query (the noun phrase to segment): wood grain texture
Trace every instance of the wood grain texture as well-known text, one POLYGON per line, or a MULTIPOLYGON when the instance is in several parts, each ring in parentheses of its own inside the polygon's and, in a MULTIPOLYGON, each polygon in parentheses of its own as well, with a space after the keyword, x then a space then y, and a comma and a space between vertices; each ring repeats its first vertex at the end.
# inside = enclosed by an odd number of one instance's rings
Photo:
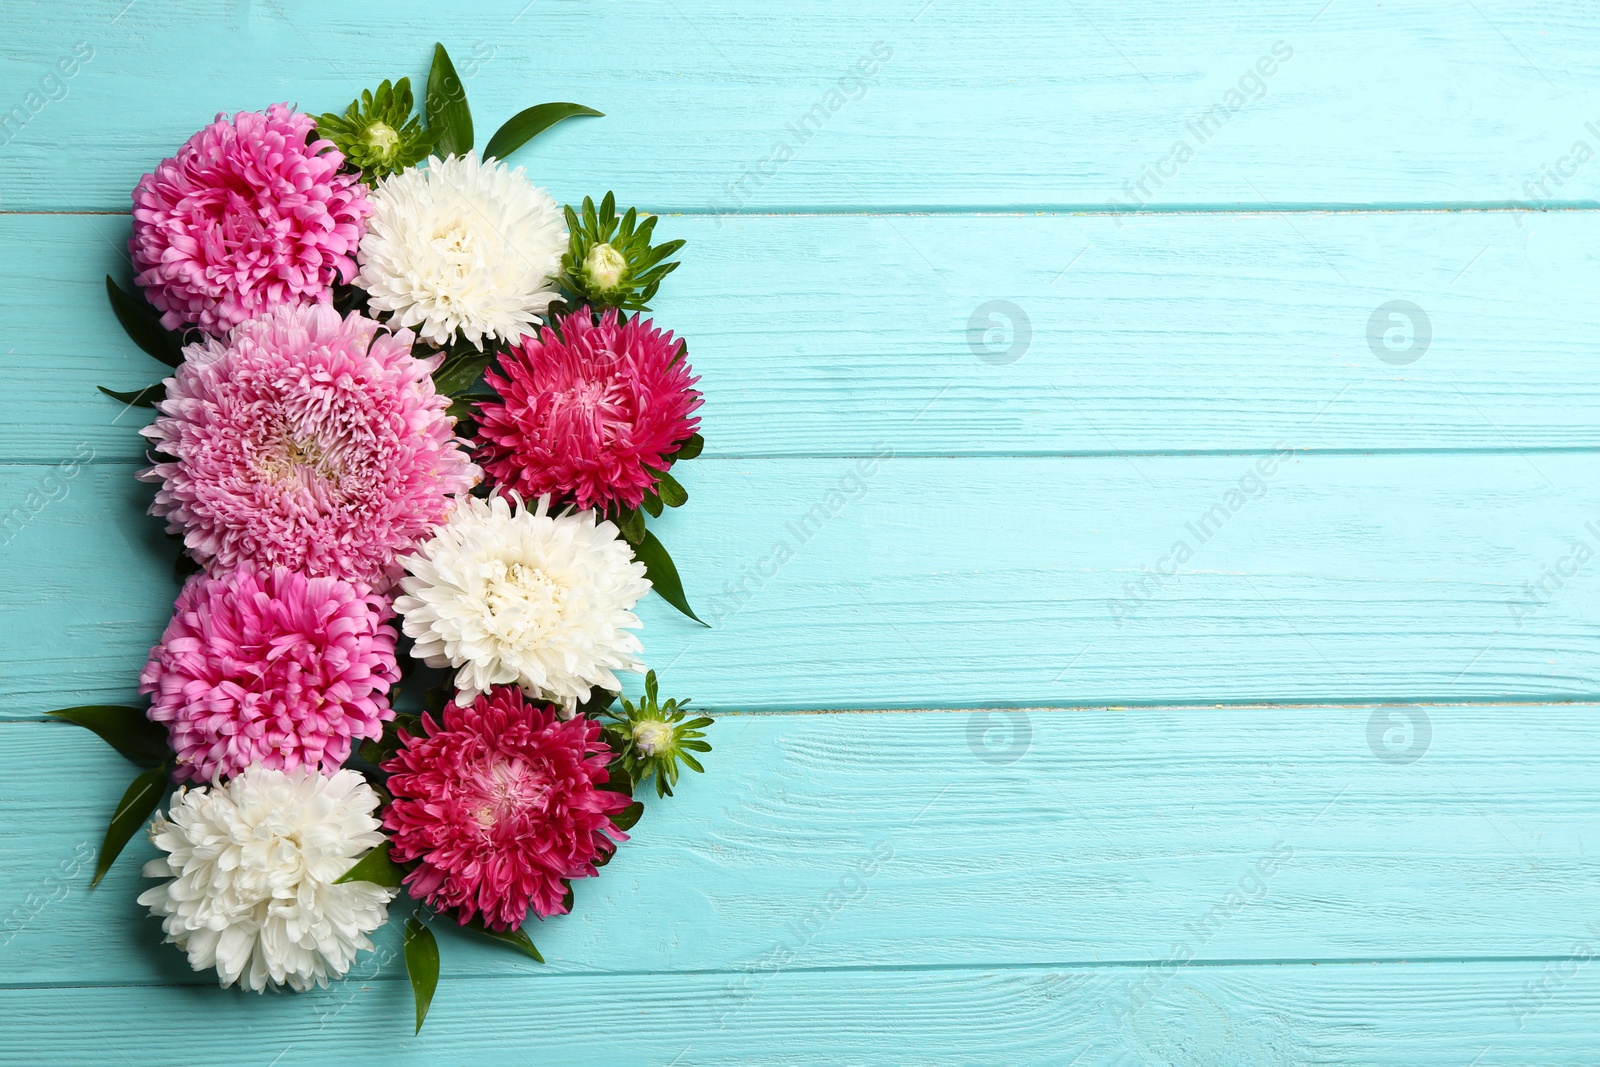
POLYGON ((1180 969, 1138 1011, 1119 1014, 1137 977, 1122 969, 791 971, 761 977, 753 994, 739 984, 750 976, 712 975, 441 981, 425 1031, 416 1039, 401 1034, 394 1020, 410 1010, 404 982, 349 982, 327 992, 264 998, 179 988, 46 988, 0 992, 15 1041, 35 1067, 92 1063, 187 1064, 195 1053, 250 1064, 584 1064, 597 1063, 809 1067, 820 1064, 1132 1065, 1153 1063, 1229 1065, 1392 1063, 1426 1067, 1592 1064, 1593 1017, 1600 1008, 1600 978, 1592 961, 1311 966, 1196 967, 1180 969), (1518 1013, 1529 985, 1541 990, 1538 1011, 1518 1013))
MULTIPOLYGON (((886 440, 902 455, 1097 453, 1272 449, 1544 449, 1600 446, 1600 378, 1590 372, 1600 309, 1591 297, 1593 248, 1600 243, 1600 215, 1514 216, 1437 212, 1408 214, 1150 216, 1126 221, 1067 216, 769 217, 717 222, 687 217, 664 219, 661 229, 691 242, 656 306, 656 320, 686 338, 708 400, 703 412, 709 453, 738 456, 864 455, 886 440), (1378 307, 1404 299, 1422 309, 1429 341, 1379 314, 1377 347, 1369 337, 1378 307)), ((132 430, 150 417, 97 393, 95 385, 137 391, 165 371, 124 337, 106 304, 103 275, 129 282, 126 217, 0 216, 0 287, 32 295, 0 308, 10 387, 0 394, 5 460, 59 460, 87 441, 101 459, 136 459, 145 442, 132 430)))
POLYGON ((1600 30, 1584 10, 1557 1, 1482 0, 1446 10, 1422 0, 1283 0, 1190 4, 1088 0, 811 2, 758 10, 713 0, 541 3, 531 11, 519 0, 461 5, 442 23, 435 4, 400 0, 385 5, 378 39, 370 11, 299 0, 266 3, 150 2, 121 7, 15 0, 7 21, 29 28, 6 48, 2 107, 25 109, 0 152, 0 199, 7 210, 124 210, 136 179, 219 110, 257 109, 286 98, 313 112, 336 110, 383 77, 422 76, 436 38, 457 55, 483 143, 501 121, 531 102, 574 99, 608 113, 605 119, 558 129, 524 157, 564 200, 609 184, 624 198, 658 210, 698 211, 1022 206, 1364 204, 1595 200, 1600 169, 1571 163, 1574 141, 1600 142, 1590 130, 1600 30), (93 57, 60 86, 40 83, 81 42, 93 57), (864 81, 849 81, 877 47, 890 55, 864 81), (1546 166, 1568 172, 1551 185, 1546 166))
MULTIPOLYGON (((1592 813, 1599 798, 1600 720, 1592 704, 1264 709, 1117 709, 726 716, 714 726, 708 768, 668 803, 651 799, 637 832, 598 879, 578 883, 575 913, 528 926, 549 964, 443 932, 444 974, 455 977, 731 973, 752 969, 1145 966, 1156 969, 1182 945, 1184 958, 1204 962, 1513 959, 1570 956, 1577 941, 1600 939, 1600 862, 1592 813)), ((0 724, 0 801, 11 818, 0 836, 0 985, 204 985, 134 902, 152 846, 139 837, 97 889, 86 889, 101 829, 135 770, 93 736, 62 723, 0 724)), ((394 924, 379 934, 382 959, 398 945, 394 924)))
MULTIPOLYGON (((1590 698, 1600 693, 1594 565, 1578 558, 1600 545, 1594 493, 1600 456, 1462 454, 950 459, 898 458, 886 450, 879 460, 695 460, 680 470, 691 504, 659 525, 709 629, 693 625, 652 596, 641 604, 647 662, 712 711, 960 706, 1590 698)), ((16 531, 2 550, 13 578, 0 612, 0 663, 9 697, 0 717, 31 716, 64 703, 131 699, 138 669, 171 613, 175 549, 156 520, 140 515, 154 490, 134 480, 131 464, 70 467, 0 466, 0 515, 16 531)))

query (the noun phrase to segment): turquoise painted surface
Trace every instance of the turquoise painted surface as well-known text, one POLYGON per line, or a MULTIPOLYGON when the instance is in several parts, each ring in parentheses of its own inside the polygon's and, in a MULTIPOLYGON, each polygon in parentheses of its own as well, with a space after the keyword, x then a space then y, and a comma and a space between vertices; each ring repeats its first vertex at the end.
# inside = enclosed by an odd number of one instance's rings
POLYGON ((882 0, 756 6, 710 1, 373 4, 11 1, 0 63, 0 636, 0 1063, 895 1064, 1591 1064, 1599 1057, 1600 563, 1600 406, 1595 384, 1600 13, 1567 2, 1209 2, 882 0), (170 547, 144 509, 135 421, 92 389, 144 385, 160 370, 115 331, 98 278, 126 272, 127 193, 139 175, 215 112, 287 99, 323 111, 384 76, 421 73, 436 37, 457 56, 482 131, 534 99, 579 99, 609 116, 552 132, 517 158, 564 199, 614 188, 691 243, 658 317, 690 338, 707 390, 707 457, 684 472, 693 505, 662 528, 713 631, 651 605, 644 639, 671 684, 721 713, 710 774, 648 811, 635 838, 567 916, 536 929, 544 968, 451 937, 428 1029, 407 1037, 408 993, 390 938, 352 980, 322 994, 257 998, 216 990, 167 949, 135 903, 142 841, 93 893, 84 864, 128 775, 118 756, 40 713, 63 703, 124 698, 171 605, 170 547), (1402 299, 1427 315, 1427 347, 1385 348, 1383 306, 1402 299), (773 146, 819 104, 827 114, 781 164, 773 146), (840 82, 874 47, 891 53, 870 80, 840 82), (56 61, 88 50, 71 79, 46 80, 56 61))

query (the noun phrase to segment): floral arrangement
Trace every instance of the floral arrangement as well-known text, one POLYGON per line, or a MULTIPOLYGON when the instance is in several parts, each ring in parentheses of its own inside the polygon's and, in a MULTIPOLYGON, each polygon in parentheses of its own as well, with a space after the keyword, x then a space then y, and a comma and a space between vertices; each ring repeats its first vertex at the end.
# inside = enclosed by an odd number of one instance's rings
POLYGON ((82 706, 51 713, 90 729, 143 768, 112 815, 97 861, 96 884, 143 825, 160 854, 143 869, 155 883, 138 897, 197 971, 215 969, 222 987, 309 989, 345 974, 403 892, 415 902, 402 939, 420 1029, 438 978, 437 918, 543 961, 523 923, 570 912, 575 880, 598 874, 642 814, 633 792, 650 782, 668 797, 684 765, 698 772, 708 719, 660 697, 651 671, 640 702, 620 698, 619 672, 644 672, 636 604, 652 589, 693 619, 674 565, 646 522, 687 499, 671 468, 701 452, 696 384, 683 341, 643 317, 683 242, 654 243, 655 218, 616 210, 613 195, 564 209, 504 158, 560 120, 601 113, 569 102, 532 106, 504 124, 478 154, 462 85, 443 46, 437 46, 420 116, 407 78, 364 93, 342 113, 313 117, 282 104, 215 120, 142 179, 132 195, 132 292, 106 279, 113 311, 132 339, 173 373, 145 390, 107 395, 156 412, 147 437, 154 513, 180 543, 175 612, 137 680, 148 706, 82 706))

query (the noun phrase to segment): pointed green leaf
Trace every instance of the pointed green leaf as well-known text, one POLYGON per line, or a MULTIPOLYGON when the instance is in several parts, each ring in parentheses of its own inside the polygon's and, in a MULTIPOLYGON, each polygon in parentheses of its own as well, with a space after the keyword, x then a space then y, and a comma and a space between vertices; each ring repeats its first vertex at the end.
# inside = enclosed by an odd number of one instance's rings
POLYGON ((448 358, 433 375, 435 391, 443 395, 454 397, 472 390, 482 382, 484 372, 493 356, 488 353, 470 352, 448 358))
POLYGON ((474 142, 473 127, 464 87, 443 45, 437 43, 426 91, 425 114, 429 130, 435 137, 434 151, 440 156, 463 155, 472 149, 474 142))
POLYGON ((91 887, 99 883, 133 835, 144 826, 159 805, 170 781, 168 766, 162 765, 142 773, 131 783, 117 807, 106 830, 91 887))
POLYGON ((663 505, 660 497, 655 492, 648 492, 643 500, 643 508, 653 517, 659 517, 663 512, 663 505))
POLYGON ((644 806, 641 802, 635 801, 620 811, 610 816, 611 821, 619 830, 626 831, 632 828, 637 823, 643 812, 644 806))
POLYGON ((168 330, 162 325, 160 313, 142 299, 123 291, 108 274, 106 280, 107 292, 114 314, 130 338, 149 355, 168 366, 177 367, 183 359, 181 336, 168 330))
POLYGON ((404 953, 408 976, 413 990, 416 1012, 416 1034, 420 1032, 436 989, 440 966, 437 942, 433 933, 414 915, 406 922, 404 938, 404 953))
POLYGON ((369 851, 344 874, 335 880, 334 884, 361 881, 392 888, 401 886, 406 871, 390 858, 391 842, 386 841, 369 851))
POLYGON ((664 547, 654 534, 647 531, 640 543, 634 547, 634 557, 646 566, 646 575, 656 592, 681 612, 695 621, 707 625, 695 615, 687 600, 677 569, 664 547))
POLYGON ((638 544, 643 538, 645 531, 645 521, 642 513, 636 509, 627 509, 615 521, 624 537, 630 544, 638 544))
POLYGON ((475 916, 460 928, 486 938, 501 942, 514 948, 541 964, 545 962, 529 935, 521 928, 504 931, 491 930, 483 925, 481 914, 475 916))
POLYGON ((136 391, 117 391, 98 386, 99 391, 129 406, 145 408, 154 408, 158 402, 165 398, 165 382, 155 384, 136 391))
POLYGON ((618 792, 631 797, 634 790, 635 784, 626 769, 619 765, 608 769, 608 778, 606 782, 595 787, 608 791, 618 792))
POLYGON ((667 507, 678 507, 686 503, 688 496, 687 491, 669 474, 664 472, 659 475, 656 490, 662 501, 667 507))
POLYGON ((151 722, 143 709, 131 706, 89 705, 51 711, 47 714, 79 725, 94 732, 113 748, 129 759, 144 766, 158 765, 172 757, 166 728, 160 724, 151 722))
POLYGON ((570 914, 574 900, 574 893, 570 880, 564 880, 566 884, 566 892, 563 899, 563 912, 570 914))
POLYGON ((503 159, 527 142, 557 123, 571 117, 580 116, 602 117, 604 113, 575 103, 558 102, 536 105, 523 110, 503 124, 491 139, 484 151, 485 158, 503 159))
POLYGON ((677 460, 691 460, 701 455, 704 445, 704 439, 701 434, 695 433, 685 440, 673 458, 677 460))

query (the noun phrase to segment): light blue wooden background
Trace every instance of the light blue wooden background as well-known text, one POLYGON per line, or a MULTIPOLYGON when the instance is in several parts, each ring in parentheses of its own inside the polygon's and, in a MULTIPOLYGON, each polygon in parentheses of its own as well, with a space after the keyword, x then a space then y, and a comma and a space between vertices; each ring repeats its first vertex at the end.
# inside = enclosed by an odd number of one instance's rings
POLYGON ((1600 619, 1600 388, 1596 384, 1600 12, 1577 0, 1002 0, 369 3, 8 0, 0 59, 0 159, 0 568, 0 1062, 23 1064, 1005 1064, 1594 1063, 1600 1056, 1600 619), (612 188, 691 243, 657 316, 689 337, 706 392, 707 457, 683 468, 692 503, 662 528, 713 631, 648 605, 646 647, 670 687, 721 713, 709 773, 650 811, 603 879, 577 886, 577 913, 535 928, 545 968, 444 934, 444 977, 423 1037, 409 1037, 409 993, 388 936, 355 979, 318 995, 250 997, 191 974, 135 904, 143 842, 91 893, 85 864, 130 769, 89 735, 40 719, 54 705, 131 698, 136 670, 171 609, 170 552, 132 475, 141 458, 133 421, 92 388, 143 386, 159 368, 120 336, 103 301, 102 274, 126 276, 127 194, 141 174, 215 113, 286 100, 332 110, 385 75, 422 75, 436 37, 457 57, 483 138, 526 103, 570 98, 609 114, 556 129, 517 158, 564 200, 612 188), (1408 364, 1368 340, 1373 311, 1396 299, 1423 309, 1432 341, 1408 364), (968 322, 994 300, 1027 329, 988 337, 1021 357, 996 363, 968 322), (1194 553, 1133 612, 1125 598, 1182 540, 1194 553), (819 103, 826 118, 778 165, 774 146, 819 103), (80 44, 93 53, 70 80, 47 77, 80 44), (1203 545, 1188 527, 1216 505, 1228 512, 1203 545), (874 47, 891 56, 864 82, 849 76, 874 47))

